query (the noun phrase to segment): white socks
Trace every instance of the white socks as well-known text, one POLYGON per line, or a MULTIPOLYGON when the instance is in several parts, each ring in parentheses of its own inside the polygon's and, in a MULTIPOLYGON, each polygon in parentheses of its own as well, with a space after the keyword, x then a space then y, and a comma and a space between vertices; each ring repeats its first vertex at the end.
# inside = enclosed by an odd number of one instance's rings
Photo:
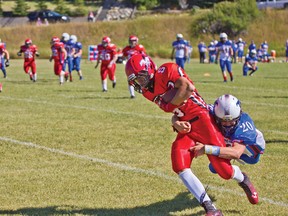
POLYGON ((204 202, 205 201, 210 201, 210 199, 206 192, 204 187, 198 178, 192 173, 191 169, 185 169, 183 172, 179 173, 179 176, 184 184, 187 188, 195 197, 199 202, 200 204, 204 202))
POLYGON ((235 165, 232 165, 234 172, 234 174, 232 178, 234 179, 239 183, 243 181, 244 180, 244 176, 241 171, 239 167, 235 165))
POLYGON ((134 87, 130 85, 128 85, 128 88, 131 96, 135 96, 134 87))
POLYGON ((103 80, 102 81, 102 88, 103 90, 107 90, 107 79, 103 80))

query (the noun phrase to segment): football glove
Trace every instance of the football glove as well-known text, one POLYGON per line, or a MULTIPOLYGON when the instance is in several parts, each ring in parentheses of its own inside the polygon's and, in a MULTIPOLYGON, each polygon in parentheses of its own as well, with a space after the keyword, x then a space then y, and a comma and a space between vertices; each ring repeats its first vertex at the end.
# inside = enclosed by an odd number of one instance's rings
POLYGON ((5 62, 5 66, 8 67, 10 66, 10 63, 8 58, 5 62))
POLYGON ((35 54, 38 58, 40 55, 37 51, 35 54))
POLYGON ((18 52, 17 55, 20 56, 23 54, 20 52, 18 52))

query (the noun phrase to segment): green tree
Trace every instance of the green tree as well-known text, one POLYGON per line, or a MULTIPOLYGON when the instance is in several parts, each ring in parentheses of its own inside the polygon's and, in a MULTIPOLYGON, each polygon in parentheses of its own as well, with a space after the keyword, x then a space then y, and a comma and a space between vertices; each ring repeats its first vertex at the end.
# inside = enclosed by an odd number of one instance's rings
POLYGON ((70 11, 68 7, 67 6, 67 2, 66 4, 65 0, 55 0, 52 2, 58 6, 55 8, 56 13, 57 12, 63 14, 70 14, 70 11))
POLYGON ((132 0, 132 3, 136 5, 138 7, 136 8, 147 9, 151 9, 158 5, 159 5, 159 1, 157 0, 132 0))
POLYGON ((37 5, 36 6, 38 10, 44 10, 48 9, 48 6, 46 5, 46 1, 42 0, 38 0, 37 3, 37 5))
POLYGON ((3 15, 2 2, 1 0, 0 2, 0 15, 2 16, 3 15))
POLYGON ((18 16, 25 16, 29 13, 28 12, 27 13, 28 9, 30 9, 30 8, 26 2, 24 1, 26 0, 16 0, 16 5, 13 9, 13 15, 18 16))
POLYGON ((85 6, 84 1, 85 0, 74 0, 74 5, 78 7, 74 10, 73 15, 76 16, 82 16, 87 14, 88 12, 85 6))
POLYGON ((233 37, 239 34, 247 29, 249 22, 258 17, 259 11, 257 8, 256 2, 248 0, 235 0, 235 2, 222 2, 214 5, 213 9, 209 12, 200 17, 194 22, 192 28, 196 31, 193 31, 197 34, 201 34, 205 33, 218 34, 221 32, 225 32, 229 35, 233 37))

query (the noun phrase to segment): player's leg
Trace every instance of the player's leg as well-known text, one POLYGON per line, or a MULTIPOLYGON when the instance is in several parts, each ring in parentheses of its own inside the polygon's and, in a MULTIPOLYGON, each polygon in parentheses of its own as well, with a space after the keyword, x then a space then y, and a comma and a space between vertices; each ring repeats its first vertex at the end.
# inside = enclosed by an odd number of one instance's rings
POLYGON ((207 193, 206 192, 204 187, 200 180, 195 176, 190 168, 191 163, 195 153, 189 151, 190 148, 195 145, 194 141, 187 136, 179 133, 176 139, 172 145, 171 155, 172 165, 173 171, 177 173, 184 184, 187 188, 204 208, 207 213, 218 213, 216 212, 222 213, 216 209, 207 193))
POLYGON ((70 57, 67 57, 68 70, 69 74, 69 81, 72 82, 73 80, 72 76, 73 66, 73 59, 70 55, 70 57))
POLYGON ((0 67, 3 73, 3 77, 6 78, 7 76, 6 70, 4 62, 4 58, 2 57, 0 57, 1 59, 0 63, 0 67))
POLYGON ((36 83, 37 79, 36 64, 35 61, 32 61, 30 65, 31 67, 32 75, 32 79, 34 83, 35 81, 36 83))
POLYGON ((100 75, 101 75, 102 89, 103 92, 107 92, 107 78, 108 72, 107 65, 105 65, 101 64, 100 75))
POLYGON ((133 86, 128 83, 128 88, 130 95, 131 100, 132 99, 135 98, 135 91, 133 86))
POLYGON ((232 65, 231 61, 229 60, 227 60, 226 63, 226 67, 228 72, 230 76, 230 81, 233 82, 234 78, 233 79, 232 65))
POLYGON ((222 73, 224 83, 225 82, 227 82, 227 77, 225 69, 225 61, 220 59, 219 64, 220 64, 220 68, 222 73))
POLYGON ((258 67, 256 67, 255 70, 251 68, 251 73, 250 71, 249 76, 253 76, 253 75, 258 69, 258 67))
POLYGON ((78 74, 80 80, 84 79, 83 78, 82 72, 80 67, 81 59, 82 58, 78 57, 76 59, 76 70, 78 74))
POLYGON ((109 68, 108 69, 108 74, 109 78, 112 82, 112 87, 115 88, 116 86, 116 78, 115 74, 116 70, 116 64, 114 64, 109 68))
POLYGON ((249 68, 245 63, 243 66, 243 76, 247 76, 249 69, 249 68))

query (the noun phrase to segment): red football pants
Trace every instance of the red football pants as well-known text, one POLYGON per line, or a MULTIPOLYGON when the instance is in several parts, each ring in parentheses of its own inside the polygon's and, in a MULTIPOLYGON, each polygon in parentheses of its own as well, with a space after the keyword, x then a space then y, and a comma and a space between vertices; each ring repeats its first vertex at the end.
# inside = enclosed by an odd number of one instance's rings
MULTIPOLYGON (((215 122, 210 116, 208 112, 201 112, 198 116, 198 120, 191 123, 191 131, 187 134, 180 134, 179 132, 176 138, 172 145, 171 155, 172 163, 172 167, 174 172, 178 173, 185 169, 190 168, 193 159, 195 155, 188 150, 192 147, 195 146, 195 142, 200 142, 204 144, 214 145, 221 147, 226 147, 225 141, 223 136, 220 131, 217 127, 215 122)), ((231 165, 230 160, 221 158, 211 155, 207 155, 212 165, 216 171, 222 178, 227 179, 231 179, 233 175, 233 168, 231 165)))

